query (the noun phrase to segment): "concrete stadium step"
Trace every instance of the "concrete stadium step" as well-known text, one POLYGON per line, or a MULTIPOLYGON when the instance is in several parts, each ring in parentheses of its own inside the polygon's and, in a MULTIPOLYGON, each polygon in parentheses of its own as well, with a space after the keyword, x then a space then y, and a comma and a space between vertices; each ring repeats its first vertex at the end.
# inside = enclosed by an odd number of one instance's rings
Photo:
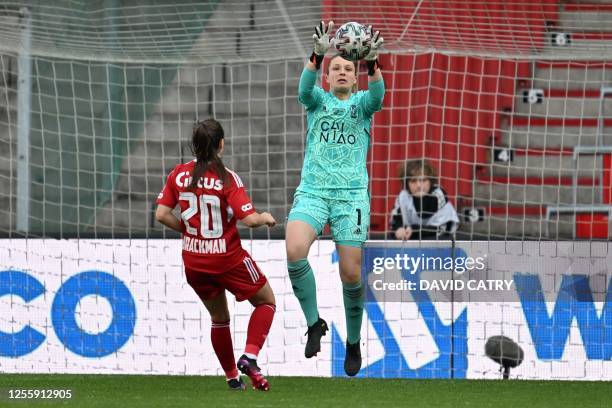
POLYGON ((268 152, 256 153, 249 153, 237 154, 231 157, 224 155, 224 161, 227 163, 232 163, 232 168, 240 174, 244 172, 263 172, 267 173, 277 171, 283 171, 288 168, 289 158, 294 155, 288 155, 284 152, 272 153, 268 152))
MULTIPOLYGON (((191 139, 194 122, 193 118, 182 117, 175 115, 155 113, 150 116, 143 129, 142 139, 150 143, 169 142, 173 141, 177 143, 187 144, 191 139)), ((207 113, 205 117, 209 117, 207 113)))
POLYGON ((264 100, 269 97, 277 97, 286 96, 280 91, 284 90, 278 85, 283 85, 279 79, 273 81, 220 83, 200 85, 183 84, 175 86, 171 85, 167 87, 159 102, 159 111, 171 113, 179 111, 175 106, 182 105, 190 105, 203 104, 232 101, 239 99, 245 100, 250 99, 259 101, 264 100))
MULTIPOLYGON (((285 98, 287 113, 303 113, 297 101, 297 84, 303 68, 303 58, 286 61, 252 62, 235 62, 231 64, 224 63, 201 66, 188 65, 182 66, 173 82, 165 91, 157 108, 157 112, 190 114, 202 110, 213 109, 215 114, 220 110, 224 113, 231 113, 238 115, 246 113, 252 115, 262 114, 262 109, 269 107, 275 112, 280 113, 274 99, 285 98), (247 106, 243 102, 254 102, 247 106)), ((229 5, 220 5, 217 12, 222 15, 228 10, 222 10, 229 5)), ((213 18, 210 23, 214 25, 220 22, 213 18)), ((261 10, 261 5, 257 4, 255 13, 261 10)), ((236 27, 236 22, 231 22, 230 27, 236 27)), ((314 21, 320 21, 316 17, 314 21)))
MULTIPOLYGON (((288 131, 261 133, 255 130, 251 126, 251 133, 249 133, 248 126, 244 126, 246 133, 239 130, 243 125, 238 125, 238 127, 232 125, 233 130, 226 138, 226 147, 224 152, 224 156, 240 156, 252 161, 254 158, 250 159, 244 155, 267 153, 285 153, 293 158, 296 153, 303 156, 304 148, 304 131, 300 130, 296 131, 288 131)), ((275 123, 274 130, 286 128, 284 124, 275 123)), ((270 160, 270 159, 259 157, 258 160, 270 160)), ((272 126, 268 128, 272 131, 272 126)))
POLYGON ((0 169, 0 196, 8 197, 12 195, 16 195, 17 185, 17 181, 16 174, 10 171, 0 169))
MULTIPOLYGON (((242 154, 237 154, 231 157, 224 154, 224 162, 228 166, 241 175, 251 172, 262 172, 266 173, 272 171, 300 171, 302 166, 304 153, 301 151, 289 151, 284 153, 276 153, 269 158, 271 159, 258 160, 248 153, 242 154), (272 160, 274 165, 268 165, 268 160, 272 160)), ((264 157, 260 155, 256 157, 264 157)))
MULTIPOLYGON (((15 123, 10 124, 4 123, 0 121, 0 145, 4 145, 4 148, 7 149, 12 145, 16 147, 17 141, 17 124, 15 123)), ((8 153, 8 149, 7 152, 3 151, 0 155, 7 158, 8 153)))
MULTIPOLYGON (((542 103, 530 104, 525 102, 521 91, 520 90, 515 100, 515 108, 514 113, 529 115, 545 116, 552 117, 580 116, 587 117, 599 117, 600 101, 599 97, 595 98, 573 97, 561 98, 563 97, 544 97, 542 103)), ((604 112, 612 114, 612 99, 606 98, 604 105, 604 112)))
MULTIPOLYGON (((253 138, 228 139, 223 155, 224 163, 228 166, 234 166, 238 162, 241 170, 245 169, 244 164, 249 165, 248 169, 253 171, 262 170, 284 170, 292 165, 304 151, 300 142, 295 142, 296 137, 286 142, 278 138, 261 136, 253 138)), ((168 174, 178 163, 186 163, 194 158, 186 141, 168 140, 162 142, 140 140, 130 145, 128 153, 122 163, 122 172, 128 174, 155 173, 168 174)))
POLYGON ((609 24, 612 18, 612 10, 609 3, 598 3, 591 1, 585 4, 575 2, 566 4, 562 4, 559 15, 559 20, 560 28, 567 30, 572 30, 581 31, 586 30, 607 31, 611 31, 612 27, 609 24))
MULTIPOLYGON (((81 187, 74 187, 63 185, 55 178, 46 183, 38 182, 31 183, 30 190, 31 199, 41 203, 49 203, 53 205, 59 204, 76 208, 83 202, 91 202, 91 199, 85 199, 85 197, 92 197, 96 195, 96 191, 94 183, 88 181, 93 179, 93 175, 88 175, 87 182, 81 181, 81 187)), ((81 179, 85 179, 83 174, 81 179)))
MULTIPOLYGON (((229 137, 225 143, 225 148, 223 154, 225 156, 252 154, 256 155, 264 153, 278 153, 293 152, 297 151, 302 152, 303 150, 300 134, 294 134, 266 135, 250 135, 229 137)), ((267 160, 264 156, 263 160, 267 160)))
POLYGON ((250 115, 263 116, 269 114, 297 113, 303 110, 297 99, 296 91, 293 84, 297 84, 297 80, 291 82, 291 87, 284 80, 271 80, 264 83, 251 83, 217 84, 205 87, 169 87, 160 102, 155 109, 155 113, 181 113, 185 115, 193 115, 202 111, 209 111, 237 115, 250 115))
POLYGON ((277 139, 273 144, 281 144, 285 142, 293 143, 298 142, 302 144, 306 129, 306 123, 303 110, 298 114, 275 115, 271 115, 263 117, 238 117, 231 120, 225 120, 221 122, 226 132, 230 136, 232 140, 242 137, 257 136, 266 136, 273 137, 277 139), (295 135, 301 135, 296 142, 295 135))
MULTIPOLYGON (((105 163, 103 168, 108 168, 108 164, 111 160, 111 156, 109 152, 95 152, 95 148, 88 150, 84 149, 77 152, 76 148, 83 145, 72 144, 76 141, 76 136, 71 135, 60 140, 56 134, 46 134, 43 141, 39 133, 36 137, 36 141, 30 149, 30 160, 34 167, 31 173, 43 173, 47 174, 62 169, 67 172, 64 176, 69 176, 75 179, 81 174, 92 174, 97 171, 101 171, 100 167, 102 162, 105 163), (78 168, 78 175, 76 171, 78 168)), ((94 144, 90 143, 86 146, 89 148, 94 144)))
MULTIPOLYGON (((240 163, 240 168, 244 169, 244 163, 253 166, 251 170, 256 171, 263 169, 274 170, 279 170, 290 155, 297 154, 303 154, 299 147, 287 143, 288 150, 284 149, 285 145, 270 145, 270 138, 253 137, 249 140, 228 142, 223 153, 223 160, 226 166, 232 168, 236 166, 236 162, 240 163)), ((173 141, 163 142, 152 142, 138 141, 130 149, 130 153, 122 163, 122 169, 125 173, 158 172, 166 174, 178 164, 187 162, 194 159, 187 143, 179 144, 173 141)))
POLYGON ((596 117, 556 117, 546 116, 524 115, 516 114, 504 119, 504 125, 508 127, 527 127, 531 128, 554 127, 573 127, 581 129, 588 128, 597 128, 601 125, 606 128, 612 128, 612 117, 606 117, 601 120, 596 117))
POLYGON ((263 63, 233 64, 226 74, 226 77, 230 83, 243 83, 259 82, 266 83, 272 81, 282 80, 288 85, 287 89, 297 89, 297 85, 302 72, 304 68, 304 59, 294 59, 296 60, 276 61, 271 61, 263 63))
POLYGON ((131 200, 126 197, 115 197, 115 198, 105 206, 98 210, 91 225, 86 226, 86 232, 91 232, 108 233, 120 235, 140 234, 163 229, 162 225, 154 221, 154 215, 155 207, 153 202, 146 200, 131 200))
POLYGON ((308 53, 311 42, 310 38, 314 24, 321 20, 321 2, 313 0, 288 0, 281 3, 288 10, 300 9, 300 13, 289 13, 287 22, 278 6, 281 2, 267 1, 250 2, 253 9, 249 9, 243 2, 220 2, 215 11, 209 19, 206 29, 194 44, 194 49, 200 50, 201 55, 207 55, 211 56, 227 54, 227 48, 232 47, 240 57, 244 55, 251 58, 262 57, 253 54, 249 48, 251 44, 259 40, 260 36, 271 38, 269 48, 277 54, 281 53, 287 56, 292 55, 299 58, 308 53), (296 34, 299 44, 296 45, 292 38, 287 36, 287 25, 296 30, 296 34), (227 41, 219 41, 220 33, 227 41), (234 41, 228 45, 228 40, 234 41))
POLYGON ((571 41, 575 42, 580 41, 596 41, 602 43, 609 42, 612 38, 612 31, 607 32, 598 30, 587 30, 581 31, 575 31, 570 33, 571 41))
MULTIPOLYGON (((174 141, 162 142, 148 142, 140 141, 131 147, 130 153, 123 162, 116 188, 117 194, 126 194, 135 199, 147 199, 153 201, 165 182, 167 175, 177 164, 191 160, 191 154, 185 146, 174 141), (180 155, 181 146, 183 150, 183 156, 180 155)), ((303 152, 291 153, 282 152, 272 153, 265 150, 265 145, 253 145, 260 146, 261 152, 257 153, 252 149, 241 154, 232 151, 231 146, 228 146, 223 158, 226 165, 239 173, 244 179, 247 189, 251 190, 251 180, 257 180, 256 188, 264 188, 259 185, 272 186, 283 185, 288 174, 292 183, 299 178, 299 169, 291 170, 292 165, 299 160, 300 168, 303 152)))
POLYGON ((482 240, 483 237, 494 240, 499 239, 508 240, 537 239, 541 239, 545 238, 545 226, 543 221, 540 217, 518 218, 492 217, 485 216, 484 220, 474 223, 464 223, 460 225, 459 231, 469 235, 475 235, 482 240))
MULTIPOLYGON (((495 205, 531 205, 548 204, 552 205, 573 204, 573 190, 571 186, 549 185, 543 185, 500 183, 492 183, 476 182, 474 185, 473 199, 495 205)), ((587 186, 578 186, 577 191, 577 204, 597 204, 601 202, 601 194, 600 189, 587 186)))
POLYGON ((262 190, 252 190, 249 192, 252 200, 256 207, 261 207, 266 208, 273 205, 278 206, 287 206, 292 204, 293 198, 293 193, 285 188, 272 188, 266 191, 262 190))
MULTIPOLYGON (((545 231, 545 235, 555 239, 554 233, 563 232, 566 238, 572 238, 571 233, 577 223, 583 223, 582 228, 592 225, 592 219, 593 212, 604 219, 607 227, 607 208, 603 212, 597 212, 589 205, 585 213, 578 209, 574 210, 574 215, 570 212, 558 212, 551 215, 548 221, 546 221, 546 214, 549 207, 555 208, 557 206, 537 205, 533 206, 521 205, 514 206, 493 204, 488 206, 486 204, 482 207, 489 218, 494 219, 512 219, 517 220, 533 218, 540 218, 544 223, 544 228, 549 227, 548 233, 545 231)), ((611 232, 606 228, 606 236, 611 232)))
POLYGON ((596 177, 600 174, 602 167, 602 161, 601 156, 597 156, 589 155, 579 156, 575 166, 572 156, 565 155, 561 156, 557 155, 515 155, 513 161, 507 164, 499 163, 492 163, 487 167, 492 175, 508 176, 513 177, 571 177, 576 174, 580 177, 596 177))
POLYGON ((544 217, 546 212, 546 205, 542 204, 529 204, 525 203, 517 204, 510 204, 506 202, 496 201, 483 202, 478 200, 474 200, 473 203, 477 206, 484 209, 486 216, 494 218, 501 218, 521 219, 527 217, 544 217))
MULTIPOLYGON (((559 238, 564 239, 574 239, 574 232, 576 228, 576 220, 574 215, 563 214, 553 217, 549 223, 549 230, 548 235, 549 239, 555 239, 559 238)), ((612 238, 612 234, 609 234, 609 238, 612 238)))
POLYGON ((131 198, 143 200, 154 201, 166 182, 167 174, 158 173, 138 174, 133 174, 129 175, 122 173, 118 179, 115 189, 115 193, 123 196, 128 194, 131 198))
POLYGON ((107 117, 109 102, 107 93, 108 89, 107 85, 88 82, 82 82, 78 80, 73 80, 63 87, 58 88, 61 93, 59 97, 55 94, 57 89, 47 90, 35 90, 32 94, 32 111, 42 111, 47 115, 68 115, 90 119, 93 118, 107 117), (72 87, 70 94, 66 91, 72 87), (76 100, 71 96, 76 96, 76 100))
POLYGON ((135 158, 138 157, 143 157, 149 159, 167 157, 180 160, 177 164, 182 160, 186 162, 193 159, 189 146, 191 135, 188 139, 172 138, 168 138, 162 141, 158 140, 150 140, 142 139, 134 141, 128 148, 127 155, 135 158))
MULTIPOLYGON (((138 170, 126 165, 121 172, 119 176, 115 191, 118 194, 128 195, 135 199, 146 199, 154 201, 157 195, 166 181, 167 176, 172 168, 170 168, 166 171, 148 168, 146 171, 138 170)), ((249 165, 250 170, 240 171, 233 166, 228 165, 234 160, 226 157, 225 161, 228 167, 238 172, 249 193, 254 192, 260 193, 277 188, 290 189, 298 186, 300 178, 300 170, 288 170, 284 168, 259 171, 252 169, 258 166, 249 165)))
MULTIPOLYGON (((298 142, 302 143, 306 125, 303 112, 298 114, 268 115, 257 117, 244 115, 225 118, 220 115, 215 116, 225 130, 226 143, 230 143, 234 140, 251 136, 267 136, 278 139, 270 144, 282 144, 286 139, 289 143, 295 139, 295 135, 300 135, 298 142)), ((195 121, 190 116, 164 113, 157 113, 152 115, 145 126, 142 137, 147 141, 153 142, 179 140, 183 143, 188 143, 191 139, 192 131, 195 121)), ((198 120, 214 116, 207 111, 200 111, 197 116, 198 120)))
POLYGON ((16 141, 6 142, 0 140, 0 172, 7 172, 11 170, 16 174, 17 168, 17 159, 16 161, 17 153, 17 145, 16 141))
POLYGON ((0 192, 0 235, 3 235, 17 231, 16 230, 16 195, 6 195, 0 192))
POLYGON ((578 57, 589 58, 595 55, 599 56, 602 55, 610 55, 612 51, 612 41, 608 40, 584 39, 572 37, 570 44, 563 46, 565 51, 574 54, 578 57))
MULTIPOLYGON (((151 172, 146 174, 138 173, 129 174, 121 173, 115 189, 115 193, 122 196, 127 195, 134 199, 154 201, 161 190, 166 181, 167 173, 155 172, 151 172)), ((273 189, 292 190, 291 196, 299 183, 300 177, 300 173, 296 171, 292 172, 282 171, 273 172, 267 173, 251 173, 243 172, 240 176, 249 194, 264 194, 273 189)), ((0 186, 3 186, 3 177, 0 173, 0 186)))
POLYGON ((225 82, 229 67, 224 63, 217 63, 219 64, 195 65, 185 64, 178 70, 172 82, 169 86, 171 88, 179 87, 183 86, 188 88, 192 88, 200 86, 204 87, 216 83, 225 82))
POLYGON ((199 65, 183 65, 177 74, 171 86, 172 87, 201 87, 214 84, 221 85, 228 85, 242 83, 266 83, 270 81, 283 80, 297 85, 302 71, 304 67, 304 63, 302 59, 262 62, 236 62, 231 64, 225 63, 212 64, 203 66, 199 65))
MULTIPOLYGON (((500 130, 499 145, 510 147, 521 148, 529 147, 536 148, 549 148, 553 149, 572 148, 575 146, 594 146, 598 145, 597 128, 591 127, 563 127, 559 126, 545 127, 511 126, 500 130)), ((612 128, 605 128, 602 143, 604 145, 612 145, 612 128)))
POLYGON ((285 161, 284 154, 291 155, 295 153, 303 155, 303 147, 299 140, 299 135, 295 135, 286 142, 282 136, 272 136, 268 137, 260 136, 253 136, 249 138, 234 139, 232 142, 226 142, 223 154, 223 158, 239 158, 248 162, 258 162, 262 163, 279 160, 285 161), (274 157, 268 157, 265 155, 271 155, 274 157))
POLYGON ((5 107, 0 107, 0 141, 5 141, 17 138, 17 110, 16 106, 7 108, 5 107))
MULTIPOLYGON (((15 30, 19 30, 20 28, 20 21, 21 19, 18 13, 9 13, 11 14, 5 13, 7 14, 3 13, 4 14, 0 14, 0 24, 4 27, 2 28, 6 30, 10 29, 15 30)), ((5 7, 9 8, 10 6, 9 7, 5 6, 5 7)))
MULTIPOLYGON (((476 181, 482 183, 512 184, 541 186, 546 185, 551 185, 572 186, 574 182, 574 177, 558 176, 526 176, 493 175, 482 172, 479 172, 476 177, 476 181)), ((582 186, 588 186, 592 188, 600 188, 600 177, 578 177, 576 181, 577 185, 582 186)))
POLYGON ((150 173, 159 174, 167 174, 178 164, 191 160, 192 156, 188 148, 185 143, 181 143, 177 140, 158 142, 147 142, 143 140, 139 140, 131 145, 122 163, 121 172, 135 174, 146 174, 150 173))
POLYGON ((591 90, 599 90, 601 86, 612 82, 612 64, 598 61, 558 61, 552 62, 536 61, 532 70, 533 74, 531 79, 531 88, 581 90, 586 89, 591 90))
POLYGON ((487 204, 475 202, 473 206, 485 208, 485 213, 484 220, 474 223, 463 222, 458 229, 464 233, 476 235, 480 240, 484 237, 492 239, 521 240, 519 239, 549 239, 556 238, 571 239, 573 236, 574 226, 573 217, 569 216, 561 216, 552 220, 548 224, 549 237, 546 234, 546 227, 545 217, 538 215, 534 216, 522 215, 489 214, 487 204))
POLYGON ((248 191, 257 189, 264 190, 274 186, 276 188, 281 187, 291 189, 297 188, 301 179, 301 170, 285 170, 283 171, 273 172, 265 174, 251 173, 247 173, 239 174, 244 183, 248 191))
MULTIPOLYGON (((14 88, 7 87, 6 88, 4 84, 0 84, 0 118, 7 113, 5 111, 15 112, 16 114, 17 108, 17 90, 14 88)), ((4 72, 0 68, 0 81, 2 81, 4 72)))

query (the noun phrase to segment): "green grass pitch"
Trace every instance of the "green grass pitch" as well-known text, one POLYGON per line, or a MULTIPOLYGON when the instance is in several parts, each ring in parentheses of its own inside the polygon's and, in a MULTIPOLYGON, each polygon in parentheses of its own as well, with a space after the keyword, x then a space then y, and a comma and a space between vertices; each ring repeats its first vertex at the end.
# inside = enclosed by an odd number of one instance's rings
POLYGON ((612 382, 523 381, 519 380, 500 381, 480 380, 427 380, 359 379, 296 377, 270 377, 271 389, 268 393, 250 389, 242 392, 229 392, 222 377, 98 375, 52 375, 0 374, 0 407, 46 407, 51 406, 74 407, 208 407, 220 408, 233 407, 247 408, 258 407, 335 407, 344 408, 367 407, 425 407, 429 408, 446 407, 493 407, 498 408, 529 407, 582 408, 611 406, 612 382), (8 389, 72 389, 73 399, 64 401, 36 400, 9 401, 8 389))

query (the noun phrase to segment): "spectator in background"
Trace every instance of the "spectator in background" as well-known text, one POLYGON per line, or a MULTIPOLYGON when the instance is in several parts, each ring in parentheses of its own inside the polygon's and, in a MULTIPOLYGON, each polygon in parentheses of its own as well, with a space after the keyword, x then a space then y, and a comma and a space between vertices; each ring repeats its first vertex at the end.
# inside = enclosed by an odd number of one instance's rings
POLYGON ((407 160, 399 167, 399 174, 403 187, 396 200, 390 219, 390 231, 391 239, 405 240, 412 239, 417 240, 424 239, 439 240, 446 234, 451 234, 456 231, 459 221, 455 208, 447 199, 446 194, 438 183, 436 172, 430 163, 424 160, 407 160))

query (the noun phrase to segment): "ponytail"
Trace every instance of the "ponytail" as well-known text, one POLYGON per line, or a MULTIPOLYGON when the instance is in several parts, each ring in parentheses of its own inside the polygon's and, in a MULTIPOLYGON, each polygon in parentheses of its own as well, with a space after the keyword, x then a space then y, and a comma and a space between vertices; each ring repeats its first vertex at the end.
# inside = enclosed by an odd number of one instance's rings
POLYGON ((222 182, 225 182, 227 172, 223 163, 218 154, 221 146, 221 142, 224 138, 224 131, 220 123, 213 119, 208 119, 196 123, 193 129, 191 145, 191 150, 196 159, 191 181, 188 187, 191 190, 196 189, 199 180, 204 174, 209 167, 213 169, 222 182))

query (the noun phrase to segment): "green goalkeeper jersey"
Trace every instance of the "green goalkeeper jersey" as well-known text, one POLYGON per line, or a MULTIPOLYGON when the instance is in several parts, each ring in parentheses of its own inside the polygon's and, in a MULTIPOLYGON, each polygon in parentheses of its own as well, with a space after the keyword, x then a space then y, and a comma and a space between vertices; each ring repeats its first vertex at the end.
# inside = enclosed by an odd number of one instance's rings
POLYGON ((337 99, 332 92, 327 92, 315 85, 317 73, 304 68, 299 85, 299 102, 305 106, 307 113, 307 121, 306 148, 300 183, 296 191, 310 193, 327 198, 350 199, 356 190, 367 193, 368 179, 366 164, 367 153, 370 143, 371 120, 374 113, 381 110, 384 93, 384 80, 369 83, 368 90, 355 92, 346 100, 337 99))

